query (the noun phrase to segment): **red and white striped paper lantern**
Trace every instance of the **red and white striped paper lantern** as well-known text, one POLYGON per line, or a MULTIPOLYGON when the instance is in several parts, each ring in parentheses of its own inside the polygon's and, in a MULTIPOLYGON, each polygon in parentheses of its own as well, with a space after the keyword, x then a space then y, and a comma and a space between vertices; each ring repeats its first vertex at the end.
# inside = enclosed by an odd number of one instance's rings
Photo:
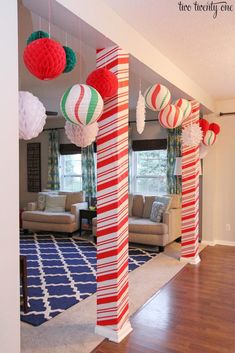
POLYGON ((150 86, 146 91, 144 95, 146 104, 146 106, 150 109, 154 111, 159 111, 165 108, 170 102, 171 98, 171 94, 167 87, 163 85, 159 84, 155 84, 155 85, 150 86))
POLYGON ((181 109, 183 113, 183 119, 187 119, 191 113, 192 109, 191 103, 188 100, 184 99, 181 98, 181 99, 176 100, 174 104, 176 106, 180 108, 181 108, 181 109))
POLYGON ((168 105, 165 109, 161 110, 158 117, 159 117, 159 122, 164 128, 173 129, 177 127, 182 124, 183 118, 183 114, 182 110, 178 107, 174 105, 170 104, 172 105, 168 105))
POLYGON ((216 135, 212 130, 208 130, 205 135, 202 142, 203 142, 203 144, 207 146, 211 146, 215 143, 216 139, 216 135))

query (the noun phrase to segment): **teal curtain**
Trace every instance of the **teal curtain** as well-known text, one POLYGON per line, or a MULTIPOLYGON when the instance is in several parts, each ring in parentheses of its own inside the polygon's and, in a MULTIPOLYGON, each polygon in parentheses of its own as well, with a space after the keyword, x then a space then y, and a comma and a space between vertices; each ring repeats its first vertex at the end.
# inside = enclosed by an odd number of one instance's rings
POLYGON ((81 149, 82 161, 82 178, 83 192, 84 190, 87 198, 93 197, 91 198, 96 197, 96 167, 95 162, 94 147, 92 143, 91 145, 81 149))
POLYGON ((48 162, 48 177, 47 188, 53 190, 59 190, 60 186, 59 173, 59 134, 58 130, 51 130, 49 133, 49 141, 48 162))
POLYGON ((182 129, 183 128, 179 127, 175 129, 168 129, 167 150, 167 181, 168 193, 171 194, 180 194, 181 192, 181 176, 175 176, 174 174, 174 170, 176 157, 180 157, 181 155, 181 139, 182 129))

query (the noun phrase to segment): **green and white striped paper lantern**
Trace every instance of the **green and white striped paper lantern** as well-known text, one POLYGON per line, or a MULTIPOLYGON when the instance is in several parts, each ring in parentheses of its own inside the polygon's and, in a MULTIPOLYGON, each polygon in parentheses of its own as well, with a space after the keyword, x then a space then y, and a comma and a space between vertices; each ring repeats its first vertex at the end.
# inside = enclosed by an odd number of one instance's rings
POLYGON ((174 105, 180 108, 181 108, 181 109, 183 113, 183 120, 187 119, 191 113, 192 109, 191 103, 187 100, 182 98, 177 100, 174 103, 174 105))
POLYGON ((60 104, 62 113, 65 119, 69 122, 73 124, 79 124, 86 125, 91 124, 97 121, 102 114, 103 110, 104 103, 102 98, 97 90, 90 86, 83 84, 77 84, 66 90, 66 91, 62 97, 60 104))
POLYGON ((211 146, 215 143, 216 139, 216 135, 212 130, 208 130, 205 134, 202 143, 203 141, 203 144, 207 146, 211 146))
POLYGON ((171 98, 171 94, 167 87, 163 85, 159 84, 155 84, 155 85, 150 86, 146 91, 144 95, 145 99, 146 106, 150 109, 154 111, 159 111, 165 108, 170 102, 171 98))

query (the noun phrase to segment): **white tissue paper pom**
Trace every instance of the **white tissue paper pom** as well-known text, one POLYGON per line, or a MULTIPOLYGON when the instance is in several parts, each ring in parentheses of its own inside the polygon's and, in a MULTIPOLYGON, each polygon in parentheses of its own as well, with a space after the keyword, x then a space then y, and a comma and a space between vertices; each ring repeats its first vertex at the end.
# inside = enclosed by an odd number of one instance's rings
POLYGON ((199 158, 201 159, 205 158, 206 154, 207 155, 209 148, 208 146, 205 146, 202 142, 199 147, 199 158))
POLYGON ((98 134, 99 127, 97 122, 87 125, 77 124, 73 124, 66 122, 65 125, 65 131, 68 138, 72 143, 80 147, 86 147, 92 144, 95 140, 98 134))
POLYGON ((202 130, 198 124, 194 123, 194 124, 189 125, 182 130, 182 140, 184 145, 187 146, 191 147, 198 146, 202 140, 203 136, 202 130))
POLYGON ((141 92, 142 91, 139 91, 139 95, 136 108, 136 123, 137 131, 140 135, 144 131, 145 125, 145 118, 146 112, 145 99, 141 92))
POLYGON ((29 140, 38 136, 42 131, 46 121, 46 110, 45 108, 38 98, 31 93, 26 91, 19 91, 19 106, 18 110, 19 116, 19 139, 29 140))

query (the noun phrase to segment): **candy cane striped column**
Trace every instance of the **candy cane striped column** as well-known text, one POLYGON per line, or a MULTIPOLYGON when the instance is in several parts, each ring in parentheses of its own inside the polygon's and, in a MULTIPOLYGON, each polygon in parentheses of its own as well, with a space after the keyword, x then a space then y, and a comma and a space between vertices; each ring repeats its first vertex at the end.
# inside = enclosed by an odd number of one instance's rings
MULTIPOLYGON (((182 145, 182 222, 181 245, 181 261, 187 261, 193 264, 197 264, 200 260, 198 249, 199 245, 199 170, 199 146, 195 147, 189 147, 182 145)), ((182 126, 185 127, 193 123, 197 123, 199 120, 199 114, 200 104, 196 101, 192 101, 192 112, 188 118, 183 122, 182 126)))
POLYGON ((128 95, 129 61, 128 55, 121 49, 117 47, 110 48, 97 51, 97 68, 106 67, 118 76, 118 91, 116 95, 109 99, 105 100, 103 116, 99 119, 99 132, 97 140, 97 208, 98 212, 97 219, 97 320, 96 333, 104 336, 115 342, 120 342, 132 329, 128 318, 129 314, 128 293, 128 95))

